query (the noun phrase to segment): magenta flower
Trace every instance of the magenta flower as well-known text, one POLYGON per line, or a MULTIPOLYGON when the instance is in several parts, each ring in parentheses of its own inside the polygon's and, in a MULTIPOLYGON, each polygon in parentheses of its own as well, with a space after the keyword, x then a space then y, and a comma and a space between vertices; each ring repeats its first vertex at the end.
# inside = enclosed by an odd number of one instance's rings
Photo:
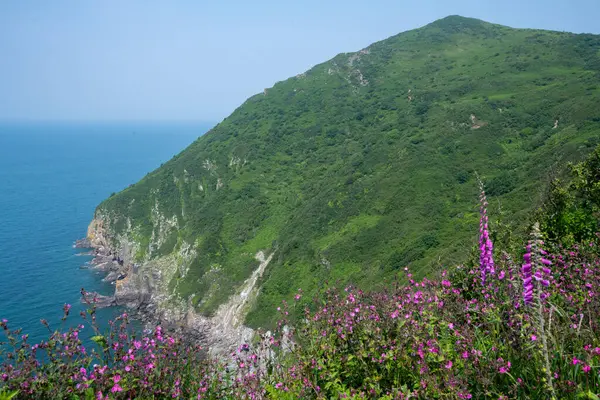
POLYGON ((588 373, 591 369, 591 367, 590 366, 586 364, 586 365, 583 366, 582 369, 585 373, 588 373))
POLYGON ((547 254, 541 246, 543 244, 539 237, 539 229, 536 224, 533 231, 534 239, 526 247, 526 251, 523 257, 524 263, 521 269, 523 280, 523 289, 524 287, 523 297, 525 305, 533 305, 534 297, 535 282, 539 282, 540 287, 538 295, 543 299, 548 296, 541 289, 549 286, 550 282, 551 270, 549 267, 552 263, 543 256, 547 254))
POLYGON ((482 190, 480 200, 481 204, 480 211, 481 216, 480 219, 480 234, 479 239, 480 261, 480 271, 482 280, 482 284, 485 284, 486 276, 489 274, 494 274, 495 270, 493 256, 493 244, 489 237, 487 207, 488 204, 485 193, 483 190, 483 186, 480 182, 480 186, 482 190))
POLYGON ((113 384, 115 385, 111 388, 111 392, 114 393, 118 392, 122 392, 123 390, 121 386, 117 384, 113 384))

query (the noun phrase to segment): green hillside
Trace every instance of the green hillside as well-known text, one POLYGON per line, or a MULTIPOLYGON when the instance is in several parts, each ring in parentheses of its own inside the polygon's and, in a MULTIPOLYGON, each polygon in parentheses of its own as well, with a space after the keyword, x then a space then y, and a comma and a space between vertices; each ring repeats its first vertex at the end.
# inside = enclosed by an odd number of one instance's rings
POLYGON ((493 212, 504 224, 523 225, 542 198, 540 189, 570 160, 580 160, 600 142, 600 36, 509 28, 455 15, 374 44, 358 52, 343 54, 255 95, 187 149, 136 184, 101 203, 96 213, 110 215, 117 221, 112 227, 114 236, 133 229, 141 248, 136 257, 144 261, 176 251, 183 243, 192 243, 198 253, 188 270, 178 270, 170 280, 170 288, 182 299, 190 299, 198 310, 209 315, 237 289, 259 264, 253 257, 258 250, 275 254, 260 282, 261 292, 246 320, 251 327, 268 324, 276 307, 301 287, 307 297, 326 280, 359 283, 366 289, 395 276, 407 265, 420 277, 438 266, 465 261, 476 240, 478 221, 476 173, 485 182, 493 212), (155 214, 168 219, 176 215, 177 225, 159 246, 152 246, 155 214))

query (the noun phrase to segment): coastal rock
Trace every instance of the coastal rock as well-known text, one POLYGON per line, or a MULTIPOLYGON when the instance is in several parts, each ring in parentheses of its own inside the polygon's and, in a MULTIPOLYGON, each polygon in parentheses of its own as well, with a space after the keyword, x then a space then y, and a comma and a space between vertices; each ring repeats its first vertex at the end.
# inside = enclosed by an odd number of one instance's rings
POLYGON ((87 249, 91 249, 92 247, 91 243, 90 242, 87 238, 82 238, 84 239, 80 239, 76 240, 73 246, 74 248, 87 249))
MULTIPOLYGON (((266 268, 273 258, 273 254, 266 255, 262 250, 255 254, 255 259, 260 263, 252 274, 228 301, 220 306, 213 317, 207 317, 197 313, 190 299, 184 300, 173 296, 169 286, 173 276, 178 273, 185 274, 187 269, 197 254, 193 244, 183 243, 178 250, 168 255, 156 257, 147 256, 136 262, 136 254, 141 247, 134 239, 136 231, 128 229, 117 236, 112 235, 111 226, 113 222, 109 215, 96 215, 88 230, 88 238, 95 252, 90 268, 108 273, 103 281, 115 283, 114 296, 99 296, 99 305, 104 306, 116 305, 127 307, 131 315, 145 323, 146 328, 151 329, 159 323, 164 329, 182 332, 183 336, 207 348, 213 357, 228 354, 235 350, 239 345, 252 343, 255 331, 243 325, 245 314, 258 295, 258 283, 266 268)), ((156 242, 163 236, 156 234, 152 239, 156 242)), ((149 243, 149 249, 156 247, 156 243, 149 243)), ((156 216, 157 220, 163 221, 162 216, 156 216)), ((156 228, 158 233, 163 230, 156 228)))
POLYGON ((108 272, 115 271, 118 269, 118 265, 117 265, 111 260, 91 260, 93 261, 89 264, 90 268, 96 270, 104 272, 108 272))
POLYGON ((114 296, 107 296, 101 295, 96 292, 88 292, 83 295, 81 301, 87 304, 94 304, 98 308, 104 308, 116 305, 118 305, 114 296))
POLYGON ((102 279, 103 282, 114 282, 118 280, 118 278, 122 275, 117 271, 112 271, 108 273, 105 278, 102 279))
POLYGON ((95 254, 96 253, 92 250, 93 251, 81 252, 74 254, 77 256, 94 256, 95 254))

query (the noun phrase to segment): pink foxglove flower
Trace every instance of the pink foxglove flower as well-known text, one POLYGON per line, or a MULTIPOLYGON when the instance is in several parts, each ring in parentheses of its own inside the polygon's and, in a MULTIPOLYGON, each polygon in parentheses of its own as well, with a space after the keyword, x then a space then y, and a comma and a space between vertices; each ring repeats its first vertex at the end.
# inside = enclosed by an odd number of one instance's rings
POLYGON ((480 268, 482 283, 485 284, 486 278, 487 275, 491 275, 495 273, 495 269, 493 257, 493 244, 489 236, 487 209, 488 204, 484 189, 483 188, 483 184, 480 182, 481 193, 480 202, 481 203, 480 210, 481 217, 480 218, 479 242, 480 258, 480 268))

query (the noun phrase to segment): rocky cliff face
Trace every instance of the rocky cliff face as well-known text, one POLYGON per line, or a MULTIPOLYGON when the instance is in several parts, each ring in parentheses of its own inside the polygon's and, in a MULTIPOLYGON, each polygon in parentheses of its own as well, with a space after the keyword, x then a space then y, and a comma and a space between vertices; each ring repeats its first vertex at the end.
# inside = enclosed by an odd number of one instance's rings
MULTIPOLYGON (((176 296, 169 285, 176 273, 184 273, 198 253, 192 244, 182 243, 177 251, 161 257, 137 259, 141 244, 135 240, 135 230, 130 226, 116 235, 113 229, 116 217, 98 212, 88 227, 87 238, 90 244, 95 250, 96 257, 93 262, 96 268, 108 272, 106 280, 115 281, 115 291, 113 296, 101 299, 104 306, 123 305, 135 310, 141 318, 150 324, 161 323, 184 329, 186 333, 210 348, 211 354, 224 354, 244 343, 250 343, 255 331, 243 325, 244 317, 258 293, 257 282, 273 257, 273 253, 267 256, 260 250, 255 257, 260 264, 234 295, 225 303, 220 306, 214 316, 208 317, 196 313, 192 304, 176 296)), ((156 209, 154 213, 154 224, 157 228, 150 241, 148 254, 152 254, 152 248, 159 248, 164 237, 164 232, 174 228, 173 219, 166 218, 156 209)))

